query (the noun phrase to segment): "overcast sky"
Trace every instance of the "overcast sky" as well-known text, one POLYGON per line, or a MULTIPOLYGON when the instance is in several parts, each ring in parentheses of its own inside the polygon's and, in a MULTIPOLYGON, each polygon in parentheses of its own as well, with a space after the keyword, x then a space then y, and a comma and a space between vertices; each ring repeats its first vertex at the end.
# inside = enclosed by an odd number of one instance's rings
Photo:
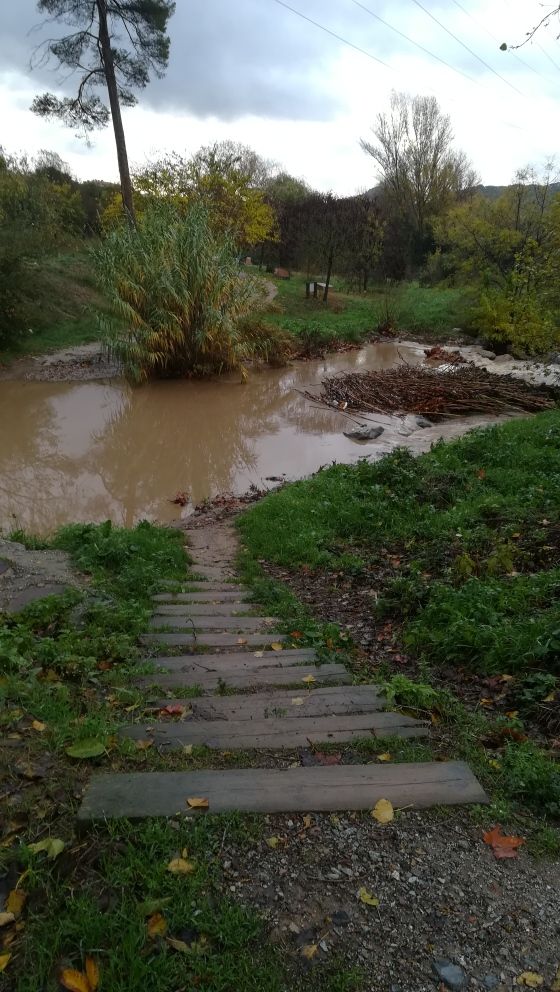
MULTIPOLYGON (((457 145, 467 152, 485 184, 508 183, 516 169, 529 162, 538 163, 558 150, 560 95, 560 45, 551 26, 517 54, 498 51, 499 42, 518 43, 543 13, 539 0, 421 0, 390 0, 324 0, 285 0, 290 6, 369 54, 363 54, 281 5, 279 0, 177 0, 177 11, 170 22, 171 54, 168 74, 139 94, 139 106, 124 113, 131 162, 138 164, 168 149, 191 153, 201 145, 227 137, 244 142, 318 188, 345 194, 376 184, 373 162, 359 148, 359 137, 366 136, 376 114, 386 107, 391 89, 434 95, 452 119, 457 145), (368 8, 412 40, 405 40, 362 8, 368 8), (414 41, 453 67, 449 68, 416 47, 414 41), (455 40, 429 16, 429 12, 460 40, 455 40)), ((46 90, 71 92, 71 85, 49 68, 29 70, 32 49, 53 30, 32 30, 39 20, 35 0, 0 2, 0 144, 10 151, 57 150, 79 178, 117 178, 117 168, 111 129, 95 133, 91 148, 59 124, 38 119, 28 109, 35 93, 46 90)))

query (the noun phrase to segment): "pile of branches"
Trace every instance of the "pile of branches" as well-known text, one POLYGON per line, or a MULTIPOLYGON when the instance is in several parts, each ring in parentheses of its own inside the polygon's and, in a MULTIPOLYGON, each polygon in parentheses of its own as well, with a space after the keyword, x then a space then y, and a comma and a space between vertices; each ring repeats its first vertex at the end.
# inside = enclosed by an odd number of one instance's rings
MULTIPOLYGON (((495 374, 470 364, 466 366, 440 370, 406 365, 381 371, 343 373, 323 379, 320 401, 332 408, 351 411, 400 414, 409 413, 423 414, 434 420, 473 413, 499 414, 514 411, 541 412, 554 406, 556 401, 552 390, 528 384, 523 380, 495 374)), ((318 397, 310 393, 305 394, 316 402, 318 397)))

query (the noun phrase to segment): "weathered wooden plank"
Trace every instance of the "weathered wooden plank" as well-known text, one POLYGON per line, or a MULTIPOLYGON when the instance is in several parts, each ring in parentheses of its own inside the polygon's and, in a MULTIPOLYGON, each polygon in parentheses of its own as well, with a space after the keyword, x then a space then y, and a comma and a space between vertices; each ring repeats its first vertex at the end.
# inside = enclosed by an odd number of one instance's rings
MULTIPOLYGON (((312 716, 316 717, 340 714, 369 712, 383 709, 385 701, 374 686, 329 686, 306 691, 297 690, 288 692, 280 690, 231 696, 198 697, 172 700, 192 710, 192 720, 247 721, 284 716, 295 718, 312 716)), ((153 709, 157 711, 170 703, 168 698, 153 702, 153 709)))
POLYGON ((191 617, 184 615, 172 615, 160 614, 155 612, 150 619, 150 627, 156 629, 167 628, 192 630, 194 626, 198 630, 232 630, 240 632, 253 631, 270 627, 278 622, 277 618, 263 617, 239 617, 209 616, 191 617))
MULTIPOLYGON (((189 815, 186 799, 192 796, 209 798, 209 812, 218 813, 233 810, 267 813, 359 810, 372 808, 380 798, 388 799, 397 808, 403 806, 423 807, 488 802, 487 796, 467 765, 461 762, 431 762, 383 765, 379 764, 283 769, 242 769, 181 772, 102 775, 91 780, 78 815, 81 825, 121 817, 133 820, 159 816, 189 815)), ((193 810, 190 815, 204 815, 193 810)))
POLYGON ((195 563, 193 561, 192 569, 193 575, 217 581, 226 581, 230 574, 233 578, 233 572, 227 569, 226 567, 218 565, 206 565, 195 563))
POLYGON ((226 673, 232 669, 239 670, 251 670, 264 667, 277 667, 281 668, 297 666, 305 663, 309 664, 310 660, 316 660, 316 654, 313 649, 303 650, 288 650, 278 652, 270 651, 256 652, 244 652, 217 654, 182 655, 173 657, 157 657, 158 668, 163 668, 168 672, 211 672, 226 673))
POLYGON ((427 725, 410 717, 388 712, 371 712, 360 714, 294 718, 290 716, 272 716, 267 719, 216 721, 196 721, 189 719, 178 722, 152 722, 148 721, 122 728, 121 735, 135 739, 152 738, 156 744, 197 744, 216 749, 228 748, 236 750, 248 748, 267 749, 305 747, 308 742, 344 742, 371 736, 425 736, 428 731, 427 725))
POLYGON ((174 592, 179 589, 184 592, 194 592, 203 590, 213 592, 223 592, 227 591, 232 592, 243 592, 249 596, 250 590, 242 584, 234 581, 228 581, 216 582, 205 580, 197 580, 193 578, 186 578, 181 582, 171 581, 164 581, 160 584, 164 594, 167 594, 167 590, 174 592))
POLYGON ((155 602, 159 602, 171 604, 198 603, 221 604, 248 603, 252 603, 248 592, 240 592, 221 591, 217 590, 213 592, 205 589, 202 589, 191 592, 158 594, 152 597, 155 602))
POLYGON ((213 617, 217 616, 232 617, 249 615, 255 604, 234 602, 228 603, 218 603, 214 602, 202 603, 193 602, 189 603, 179 603, 159 602, 156 611, 156 616, 172 616, 213 617))
POLYGON ((288 643, 290 638, 273 633, 245 634, 241 637, 236 634, 218 633, 202 633, 196 637, 188 633, 161 632, 142 636, 141 641, 145 644, 152 647, 158 645, 194 647, 225 647, 242 649, 246 646, 264 648, 273 643, 288 643))
POLYGON ((303 666, 284 668, 263 668, 251 671, 237 670, 222 673, 200 674, 176 673, 168 675, 155 674, 135 679, 133 684, 139 687, 156 686, 168 689, 200 687, 204 691, 213 691, 223 686, 243 689, 263 686, 288 685, 301 686, 301 691, 305 690, 307 684, 302 680, 311 674, 318 684, 332 682, 349 684, 350 677, 342 665, 324 665, 319 666, 303 666))

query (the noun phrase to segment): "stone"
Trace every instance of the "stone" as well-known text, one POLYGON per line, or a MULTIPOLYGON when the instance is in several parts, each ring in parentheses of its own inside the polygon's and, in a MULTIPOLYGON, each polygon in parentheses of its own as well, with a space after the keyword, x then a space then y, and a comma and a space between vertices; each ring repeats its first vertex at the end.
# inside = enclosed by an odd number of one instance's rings
POLYGON ((549 359, 549 363, 552 364, 560 365, 560 353, 554 353, 550 355, 549 359))
POLYGON ((484 987, 489 992, 497 987, 500 983, 499 977, 493 974, 487 974, 482 979, 482 983, 484 987))
POLYGON ((427 429, 432 427, 434 425, 426 418, 418 415, 415 419, 418 428, 423 429, 427 429))
POLYGON ((433 970, 440 980, 453 992, 458 992, 466 986, 467 982, 467 976, 464 970, 459 966, 446 959, 435 959, 432 965, 433 970))
POLYGON ((494 361, 496 365, 509 363, 514 360, 512 355, 505 353, 507 354, 497 355, 494 361))
POLYGON ((363 442, 376 440, 384 431, 384 427, 376 426, 370 427, 367 425, 362 425, 348 432, 343 432, 344 436, 354 441, 363 442))
POLYGON ((496 357, 495 353, 486 349, 477 347, 477 348, 473 349, 477 355, 483 358, 486 358, 493 361, 496 357))

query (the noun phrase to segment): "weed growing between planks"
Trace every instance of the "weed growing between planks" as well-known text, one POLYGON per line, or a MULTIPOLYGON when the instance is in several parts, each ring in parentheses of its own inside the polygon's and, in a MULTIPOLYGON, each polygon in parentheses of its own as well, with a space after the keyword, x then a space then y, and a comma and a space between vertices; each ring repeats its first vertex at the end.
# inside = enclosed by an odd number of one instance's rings
MULTIPOLYGON (((374 464, 336 465, 268 496, 239 519, 248 562, 270 567, 273 573, 305 592, 307 617, 312 612, 315 587, 320 616, 322 589, 330 585, 327 616, 334 621, 347 618, 340 597, 359 603, 357 617, 374 632, 390 629, 391 651, 380 665, 379 649, 347 653, 358 677, 386 682, 389 703, 434 718, 434 735, 441 756, 466 758, 487 787, 510 811, 531 810, 536 816, 560 817, 560 773, 552 755, 560 746, 560 541, 560 412, 553 411, 528 420, 516 420, 498 428, 473 433, 451 444, 440 444, 417 460, 402 449, 374 464), (422 673, 421 684, 396 671, 392 658, 408 661, 422 673)), ((247 581, 251 581, 251 565, 245 564, 247 581)))

